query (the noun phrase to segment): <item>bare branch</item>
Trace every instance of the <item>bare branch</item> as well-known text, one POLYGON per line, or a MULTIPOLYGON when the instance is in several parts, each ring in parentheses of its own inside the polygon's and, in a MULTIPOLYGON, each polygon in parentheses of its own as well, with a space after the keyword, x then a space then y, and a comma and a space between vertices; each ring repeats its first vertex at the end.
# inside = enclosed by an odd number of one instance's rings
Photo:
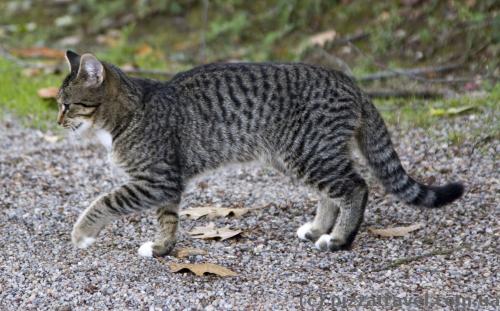
POLYGON ((356 80, 361 81, 369 81, 386 79, 401 76, 407 76, 411 78, 421 78, 417 76, 420 75, 434 73, 439 73, 448 72, 463 66, 463 64, 447 64, 447 65, 428 67, 417 68, 409 69, 400 69, 398 68, 394 69, 390 69, 382 71, 372 74, 360 77, 356 80))
POLYGON ((375 272, 379 272, 396 268, 402 265, 408 264, 414 261, 417 261, 426 258, 441 255, 450 255, 454 252, 458 250, 458 248, 450 249, 440 249, 434 250, 430 252, 419 255, 407 257, 400 258, 393 261, 387 265, 373 270, 369 271, 369 273, 375 272))
POLYGON ((374 90, 372 91, 365 91, 366 94, 372 98, 395 98, 393 97, 402 98, 415 98, 430 99, 443 98, 446 94, 442 92, 427 90, 419 91, 397 90, 374 90))
POLYGON ((362 40, 366 39, 370 37, 370 34, 365 32, 361 32, 361 33, 352 34, 341 37, 334 40, 330 43, 328 45, 330 48, 338 45, 342 45, 362 40))

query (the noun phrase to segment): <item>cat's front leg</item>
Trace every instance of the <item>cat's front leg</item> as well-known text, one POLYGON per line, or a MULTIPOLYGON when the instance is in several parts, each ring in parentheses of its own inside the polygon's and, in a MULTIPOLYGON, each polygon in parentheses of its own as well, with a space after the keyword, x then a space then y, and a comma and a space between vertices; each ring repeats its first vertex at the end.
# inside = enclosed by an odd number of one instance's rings
POLYGON ((178 209, 178 204, 167 204, 157 209, 157 221, 160 227, 159 235, 154 242, 150 241, 143 244, 138 251, 139 255, 147 257, 160 257, 169 254, 174 248, 176 240, 176 234, 179 222, 178 209))
POLYGON ((98 198, 86 209, 81 213, 73 227, 72 234, 71 232, 72 243, 79 248, 86 248, 95 242, 96 237, 105 225, 110 221, 111 215, 110 211, 108 212, 109 208, 105 208, 104 200, 110 201, 110 198, 104 199, 111 194, 107 194, 98 198))
POLYGON ((151 181, 137 180, 128 184, 121 186, 110 193, 100 197, 91 204, 79 217, 73 228, 72 235, 72 241, 74 245, 80 248, 85 248, 91 245, 95 240, 99 233, 105 225, 123 215, 144 210, 178 203, 180 199, 180 190, 165 181, 151 181))

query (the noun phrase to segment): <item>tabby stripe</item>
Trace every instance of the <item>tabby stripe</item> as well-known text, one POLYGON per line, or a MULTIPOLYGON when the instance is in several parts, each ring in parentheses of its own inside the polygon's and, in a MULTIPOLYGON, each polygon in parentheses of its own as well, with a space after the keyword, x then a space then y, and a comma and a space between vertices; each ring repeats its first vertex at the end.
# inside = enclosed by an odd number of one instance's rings
POLYGON ((144 181, 148 183, 149 184, 155 183, 159 182, 159 180, 151 178, 152 177, 141 175, 134 175, 133 178, 138 181, 144 181))
POLYGON ((114 198, 119 207, 122 209, 124 208, 124 203, 116 193, 114 196, 114 198))
POLYGON ((135 202, 139 202, 139 198, 136 194, 129 186, 130 185, 124 185, 123 187, 125 190, 129 195, 131 197, 135 200, 137 201, 135 202))
POLYGON ((133 206, 132 202, 122 193, 119 193, 119 194, 121 198, 125 203, 127 206, 133 209, 134 209, 133 206))
POLYGON ((113 130, 109 133, 111 133, 112 139, 113 141, 117 141, 116 140, 127 128, 126 124, 122 124, 113 128, 113 130))
MULTIPOLYGON (((335 114, 335 115, 338 114, 346 112, 349 112, 349 115, 352 111, 352 106, 348 105, 339 105, 336 103, 328 107, 327 111, 330 113, 335 114)), ((332 100, 331 98, 330 100, 332 100)), ((335 100, 334 98, 333 100, 335 100)))
POLYGON ((276 85, 276 90, 278 94, 280 94, 282 93, 283 87, 281 83, 281 79, 279 77, 279 72, 280 71, 276 70, 274 72, 274 78, 276 85))
MULTIPOLYGON (((309 176, 312 180, 316 180, 318 181, 324 178, 323 174, 330 174, 328 173, 334 174, 338 176, 339 171, 338 171, 340 167, 345 167, 341 165, 347 161, 341 162, 345 159, 340 159, 330 158, 328 159, 320 159, 319 163, 320 164, 315 167, 311 166, 311 169, 308 169, 309 175, 309 176), (327 164, 331 164, 329 165, 327 167, 327 164), (318 174, 320 175, 315 175, 318 174)), ((346 162, 349 164, 350 166, 350 162, 346 162)))
POLYGON ((103 201, 104 201, 105 206, 114 214, 118 214, 117 215, 121 214, 113 205, 110 200, 109 196, 105 196, 103 201))
POLYGON ((419 190, 415 198, 409 203, 417 205, 423 202, 427 195, 428 191, 426 188, 419 186, 419 190))
POLYGON ((74 117, 88 117, 92 116, 95 112, 97 110, 93 110, 92 112, 87 113, 83 113, 75 114, 74 117))
POLYGON ((380 166, 384 166, 384 164, 385 164, 392 161, 398 161, 398 156, 394 149, 391 149, 388 154, 383 154, 385 155, 379 154, 374 154, 370 155, 370 159, 372 160, 374 164, 376 164, 380 166))
POLYGON ((308 179, 315 182, 324 179, 326 174, 331 174, 332 172, 334 175, 342 163, 346 163, 344 162, 337 162, 345 159, 326 158, 326 159, 322 158, 321 157, 317 166, 312 168, 313 169, 308 169, 308 179), (329 163, 335 164, 333 166, 327 167, 325 165, 329 163))
POLYGON ((386 151, 393 148, 391 140, 386 136, 385 136, 380 139, 381 140, 376 141, 376 144, 374 145, 370 145, 369 148, 369 152, 372 154, 378 154, 386 151))
POLYGON ((407 178, 403 184, 396 188, 395 187, 391 187, 391 191, 392 190, 396 193, 405 193, 409 188, 415 184, 415 181, 410 178, 407 178))
POLYGON ((349 114, 343 113, 344 114, 340 114, 328 119, 325 123, 324 126, 325 128, 329 128, 331 130, 335 130, 339 127, 346 125, 347 122, 353 120, 346 120, 346 118, 350 117, 350 112, 349 114))
POLYGON ((157 184, 148 184, 149 187, 154 189, 158 189, 166 191, 175 192, 179 191, 179 188, 175 186, 170 186, 165 184, 159 183, 155 183, 157 184))
POLYGON ((245 85, 241 77, 241 76, 237 75, 239 76, 236 76, 236 82, 238 86, 243 92, 246 98, 248 95, 248 89, 245 85))
POLYGON ((149 199, 152 200, 156 199, 155 198, 149 191, 141 186, 138 185, 134 185, 136 190, 138 191, 144 196, 149 199))
POLYGON ((207 106, 209 112, 212 112, 213 110, 213 103, 211 99, 206 95, 206 92, 202 92, 203 102, 207 104, 208 108, 207 106))
POLYGON ((229 93, 230 98, 234 104, 235 104, 237 109, 241 108, 242 104, 242 103, 238 98, 235 93, 234 90, 233 86, 231 85, 231 81, 225 81, 228 83, 229 93))

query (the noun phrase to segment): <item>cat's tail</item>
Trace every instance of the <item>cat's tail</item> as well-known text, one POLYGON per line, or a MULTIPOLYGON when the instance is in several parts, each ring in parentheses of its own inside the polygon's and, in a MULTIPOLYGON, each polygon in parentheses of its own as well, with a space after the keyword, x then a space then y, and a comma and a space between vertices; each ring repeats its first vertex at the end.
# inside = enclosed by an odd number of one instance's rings
POLYGON ((372 103, 368 99, 364 101, 362 111, 362 123, 357 138, 361 151, 367 160, 372 169, 388 191, 394 194, 402 200, 410 204, 432 208, 441 206, 452 202, 461 197, 464 191, 464 186, 460 183, 451 183, 441 186, 427 186, 416 181, 408 175, 402 166, 399 158, 393 146, 389 133, 381 116, 372 103))

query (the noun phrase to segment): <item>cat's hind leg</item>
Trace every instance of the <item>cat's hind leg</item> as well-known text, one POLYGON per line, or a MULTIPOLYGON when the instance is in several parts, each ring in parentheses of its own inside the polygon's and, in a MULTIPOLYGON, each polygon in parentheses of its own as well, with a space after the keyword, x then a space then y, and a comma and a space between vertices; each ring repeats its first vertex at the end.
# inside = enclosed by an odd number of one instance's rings
POLYGON ((357 174, 344 183, 345 192, 342 197, 342 203, 337 220, 330 234, 324 234, 316 241, 315 245, 317 249, 334 251, 339 250, 348 249, 352 243, 356 235, 363 220, 364 212, 368 197, 368 189, 364 180, 357 174))
POLYGON ((297 234, 300 240, 308 240, 314 242, 321 236, 330 232, 334 225, 339 212, 339 205, 336 199, 331 198, 327 196, 323 195, 319 201, 314 220, 312 222, 308 222, 303 225, 297 230, 297 234))
POLYGON ((160 257, 169 254, 174 248, 176 240, 176 234, 179 222, 178 209, 178 204, 171 204, 158 208, 156 212, 158 224, 160 225, 159 235, 154 242, 150 241, 143 244, 138 251, 139 255, 147 257, 160 257))

